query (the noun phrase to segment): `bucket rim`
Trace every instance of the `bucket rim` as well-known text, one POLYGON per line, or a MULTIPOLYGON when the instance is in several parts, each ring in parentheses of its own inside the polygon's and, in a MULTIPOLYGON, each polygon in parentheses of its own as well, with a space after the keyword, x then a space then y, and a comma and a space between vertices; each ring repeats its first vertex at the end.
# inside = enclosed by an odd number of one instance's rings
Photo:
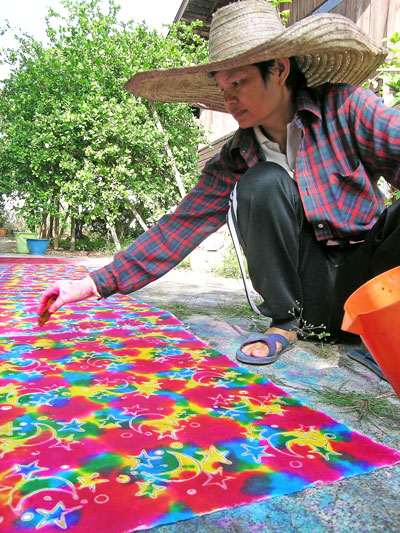
MULTIPOLYGON (((349 310, 345 308, 352 303, 350 302, 369 286, 373 285, 378 280, 389 274, 397 272, 400 274, 400 266, 397 266, 382 273, 372 278, 363 284, 350 295, 347 299, 344 305, 344 311, 349 310)), ((396 302, 391 303, 393 304, 388 304, 387 308, 392 305, 396 304, 396 302)), ((365 313, 359 312, 360 315, 365 313)), ((370 312, 372 311, 367 311, 370 312)))

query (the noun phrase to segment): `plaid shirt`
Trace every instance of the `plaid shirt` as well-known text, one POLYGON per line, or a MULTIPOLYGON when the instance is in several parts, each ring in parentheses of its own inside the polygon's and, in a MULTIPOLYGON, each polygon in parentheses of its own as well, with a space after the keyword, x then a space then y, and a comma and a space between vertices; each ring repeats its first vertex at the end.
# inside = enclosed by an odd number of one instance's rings
MULTIPOLYGON (((400 111, 386 107, 372 92, 351 85, 327 84, 320 87, 298 92, 296 122, 303 133, 296 161, 296 179, 307 218, 313 226, 317 240, 348 238, 361 234, 372 227, 385 206, 384 199, 377 186, 380 175, 396 187, 400 189, 400 111)), ((233 138, 222 148, 221 152, 207 163, 197 184, 180 203, 175 212, 162 217, 157 225, 145 232, 125 251, 116 254, 113 262, 91 274, 102 298, 116 292, 125 293, 133 292, 165 274, 180 262, 209 235, 225 224, 231 190, 246 170, 265 158, 251 128, 237 131, 233 138)))

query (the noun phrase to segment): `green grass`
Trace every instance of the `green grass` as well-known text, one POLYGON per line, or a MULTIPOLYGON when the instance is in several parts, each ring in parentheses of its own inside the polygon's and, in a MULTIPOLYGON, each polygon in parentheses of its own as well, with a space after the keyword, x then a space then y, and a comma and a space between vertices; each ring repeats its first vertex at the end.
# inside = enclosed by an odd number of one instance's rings
POLYGON ((325 405, 334 406, 340 408, 341 412, 349 412, 354 414, 358 417, 358 421, 365 421, 370 423, 385 433, 380 424, 384 424, 388 427, 393 427, 393 425, 400 425, 400 414, 398 408, 390 403, 388 400, 397 398, 396 394, 391 390, 375 395, 341 390, 347 382, 344 383, 337 389, 327 386, 323 386, 319 388, 312 386, 305 387, 292 385, 285 381, 274 376, 265 376, 275 384, 283 388, 298 390, 305 394, 309 394, 322 401, 325 405))
POLYGON ((251 331, 258 332, 264 332, 268 329, 270 321, 267 317, 256 315, 247 304, 219 304, 216 306, 207 308, 199 307, 194 299, 193 303, 189 302, 170 302, 164 306, 167 310, 181 320, 184 321, 192 315, 195 314, 201 314, 205 316, 231 319, 242 319, 247 321, 246 327, 251 331))
POLYGON ((168 311, 181 320, 185 320, 187 318, 192 314, 193 314, 193 309, 187 304, 183 302, 169 302, 165 307, 167 311, 168 311))
POLYGON ((217 314, 221 316, 236 318, 242 318, 251 319, 255 317, 255 313, 251 309, 248 304, 231 304, 225 303, 219 305, 211 310, 205 311, 206 314, 217 314))
MULTIPOLYGON (((332 345, 335 343, 331 342, 328 342, 320 341, 320 342, 314 345, 311 349, 314 354, 318 357, 327 359, 330 356, 331 352, 332 345)), ((311 341, 313 344, 317 342, 315 341, 311 341)))
POLYGON ((327 386, 325 386, 319 389, 311 386, 309 392, 320 399, 325 403, 333 406, 340 407, 343 412, 352 412, 358 416, 359 421, 365 420, 370 422, 382 420, 390 421, 400 423, 400 415, 393 405, 388 402, 386 398, 395 397, 394 393, 390 391, 380 394, 374 396, 367 394, 350 391, 345 393, 341 388, 337 389, 327 386))

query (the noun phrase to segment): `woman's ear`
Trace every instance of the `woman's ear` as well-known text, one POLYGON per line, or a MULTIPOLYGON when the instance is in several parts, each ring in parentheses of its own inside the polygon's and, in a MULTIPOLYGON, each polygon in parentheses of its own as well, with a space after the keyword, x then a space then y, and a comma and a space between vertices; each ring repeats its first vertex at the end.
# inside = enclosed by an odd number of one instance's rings
POLYGON ((276 71, 278 74, 280 83, 283 85, 285 83, 290 71, 290 62, 289 58, 279 58, 281 59, 276 59, 275 62, 276 71))

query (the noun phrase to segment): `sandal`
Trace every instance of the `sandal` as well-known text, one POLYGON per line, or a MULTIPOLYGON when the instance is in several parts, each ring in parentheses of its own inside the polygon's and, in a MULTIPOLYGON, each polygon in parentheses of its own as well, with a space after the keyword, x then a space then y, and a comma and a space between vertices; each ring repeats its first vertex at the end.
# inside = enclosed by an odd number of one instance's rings
POLYGON ((240 362, 257 365, 263 365, 270 364, 278 360, 284 351, 291 349, 294 345, 294 343, 290 343, 283 335, 271 333, 269 334, 252 334, 242 343, 236 354, 236 359, 240 362), (269 354, 265 357, 260 358, 248 355, 242 352, 242 347, 256 342, 263 342, 269 347, 269 354), (277 343, 282 343, 282 349, 277 353, 277 343))
POLYGON ((368 368, 382 379, 387 381, 387 380, 382 371, 378 365, 370 352, 364 352, 358 349, 351 349, 348 353, 350 358, 362 364, 368 368))

